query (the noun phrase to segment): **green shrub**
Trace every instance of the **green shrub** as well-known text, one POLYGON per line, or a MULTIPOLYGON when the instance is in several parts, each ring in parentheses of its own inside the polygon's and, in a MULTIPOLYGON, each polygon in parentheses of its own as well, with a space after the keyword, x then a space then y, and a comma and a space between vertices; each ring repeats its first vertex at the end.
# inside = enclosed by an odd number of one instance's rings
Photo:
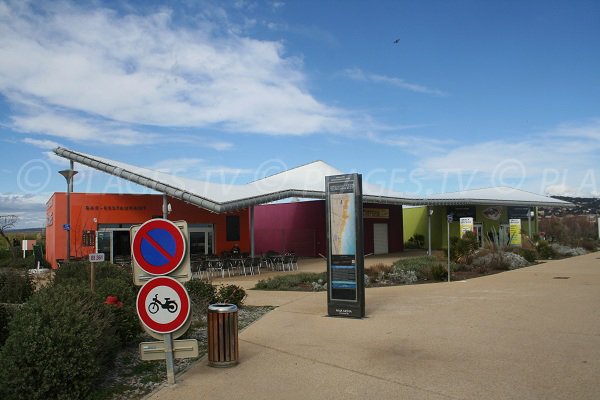
POLYGON ((450 239, 451 243, 450 252, 451 259, 456 262, 465 264, 469 264, 474 253, 479 247, 479 243, 477 237, 474 232, 469 231, 464 234, 462 238, 454 237, 450 239))
POLYGON ((556 258, 556 254, 554 250, 548 242, 544 240, 542 240, 537 243, 537 252, 538 254, 541 259, 551 259, 556 258))
POLYGON ((448 274, 447 267, 445 267, 440 264, 431 267, 431 273, 432 279, 438 281, 442 281, 447 280, 448 276, 448 274))
POLYGON ((54 282, 56 284, 70 284, 87 282, 88 283, 90 282, 89 273, 88 274, 89 263, 83 262, 66 262, 61 264, 59 268, 55 271, 54 282))
POLYGON ((0 273, 0 303, 24 303, 33 293, 34 289, 32 281, 26 270, 17 270, 11 269, 0 273))
POLYGON ((11 320, 9 327, 9 335, 0 354, 0 396, 4 399, 77 399, 86 398, 95 385, 103 376, 108 366, 114 359, 119 344, 113 328, 113 318, 109 309, 102 303, 101 299, 82 286, 59 285, 45 288, 36 293, 11 320))
POLYGON ((217 294, 217 298, 216 300, 220 303, 228 303, 238 305, 236 306, 241 307, 247 295, 245 290, 241 287, 236 285, 226 285, 218 288, 217 294))
MULTIPOLYGON (((36 267, 35 258, 32 254, 27 254, 26 258, 22 258, 22 255, 14 259, 10 256, 7 258, 0 258, 0 268, 6 268, 27 269, 31 269, 36 267)), ((41 267, 50 267, 46 260, 42 260, 41 267)))
POLYGON ((411 236, 405 244, 405 248, 412 249, 418 249, 423 248, 425 238, 424 235, 420 234, 416 234, 412 236, 411 236))
POLYGON ((407 272, 413 270, 418 280, 429 280, 434 279, 432 272, 432 268, 440 265, 439 260, 433 256, 418 256, 420 257, 403 258, 397 261, 393 265, 393 274, 397 274, 401 271, 407 272))
POLYGON ((302 273, 281 275, 263 280, 259 280, 253 289, 262 290, 269 290, 292 291, 297 290, 301 291, 303 290, 312 291, 312 282, 327 282, 327 276, 326 271, 322 273, 302 273))
POLYGON ((537 257, 537 253, 533 250, 523 248, 519 248, 516 253, 520 255, 524 258, 530 263, 534 263, 535 262, 537 257))
POLYGON ((206 315, 208 306, 209 305, 217 302, 217 292, 215 287, 209 282, 197 279, 193 279, 185 283, 185 285, 191 300, 193 317, 197 320, 201 320, 206 315))
POLYGON ((376 281, 383 278, 392 271, 392 266, 381 263, 379 263, 365 269, 365 274, 370 278, 368 279, 376 281))
POLYGON ((117 296, 119 303, 114 305, 110 304, 106 306, 112 311, 115 322, 116 335, 120 338, 121 345, 126 345, 132 343, 138 339, 141 329, 137 313, 136 306, 137 289, 131 281, 125 281, 121 278, 110 277, 101 279, 96 285, 95 292, 105 302, 108 296, 117 296))
POLYGON ((585 239, 581 241, 581 247, 588 251, 593 252, 600 248, 600 242, 596 240, 589 239, 585 239))
POLYGON ((2 347, 6 340, 8 336, 9 330, 8 326, 11 319, 16 313, 21 305, 17 304, 12 305, 10 304, 0 304, 0 348, 2 347))

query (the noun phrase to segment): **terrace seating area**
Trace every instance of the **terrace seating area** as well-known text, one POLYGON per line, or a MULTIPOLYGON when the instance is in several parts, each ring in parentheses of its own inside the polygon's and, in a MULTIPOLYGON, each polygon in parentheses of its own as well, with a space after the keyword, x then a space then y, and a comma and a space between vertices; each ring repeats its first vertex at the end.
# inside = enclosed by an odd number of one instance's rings
POLYGON ((211 255, 191 255, 191 266, 193 277, 200 279, 211 279, 214 277, 224 278, 226 274, 230 277, 237 275, 241 275, 245 276, 250 275, 261 274, 261 269, 272 271, 291 271, 298 270, 298 258, 294 252, 278 253, 270 252, 265 254, 252 257, 249 253, 232 252, 224 251, 219 256, 211 255))

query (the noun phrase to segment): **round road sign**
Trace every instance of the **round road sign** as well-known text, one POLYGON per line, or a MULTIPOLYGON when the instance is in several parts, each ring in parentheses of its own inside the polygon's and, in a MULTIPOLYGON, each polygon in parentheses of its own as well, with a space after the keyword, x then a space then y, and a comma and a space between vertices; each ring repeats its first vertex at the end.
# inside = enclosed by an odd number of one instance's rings
POLYGON ((142 224, 135 234, 132 245, 132 252, 134 260, 140 267, 145 272, 152 275, 165 275, 174 271, 181 263, 185 257, 186 253, 186 242, 182 232, 173 222, 165 219, 152 219, 142 224))
POLYGON ((141 321, 146 327, 155 332, 164 334, 176 331, 183 326, 188 319, 190 312, 190 298, 184 286, 175 279, 168 277, 157 277, 150 280, 142 286, 138 294, 136 304, 137 312, 141 321))

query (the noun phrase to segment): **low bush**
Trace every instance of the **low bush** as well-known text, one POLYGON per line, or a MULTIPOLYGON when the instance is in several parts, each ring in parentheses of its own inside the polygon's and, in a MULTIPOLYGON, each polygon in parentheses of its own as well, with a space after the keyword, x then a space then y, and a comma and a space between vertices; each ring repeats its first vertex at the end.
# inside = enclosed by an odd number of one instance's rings
POLYGON ((13 304, 15 305, 9 304, 0 304, 0 348, 3 346, 8 336, 9 330, 8 328, 10 321, 15 314, 18 310, 21 305, 13 304))
POLYGON ((207 312, 208 305, 217 302, 217 290, 211 283, 198 279, 193 279, 185 283, 186 288, 190 297, 192 304, 192 310, 193 316, 196 321, 203 319, 207 312))
POLYGON ((442 281, 447 280, 448 274, 447 267, 445 267, 440 264, 431 267, 431 275, 433 279, 434 280, 438 281, 442 281))
POLYGON ((599 247, 600 249, 600 245, 599 241, 590 239, 586 239, 581 241, 581 247, 588 251, 592 252, 597 251, 599 247))
POLYGON ((10 269, 0 273, 0 303, 23 303, 34 293, 34 287, 31 278, 25 269, 20 270, 10 269))
POLYGON ((219 287, 217 294, 217 301, 220 303, 225 303, 234 304, 239 307, 241 307, 247 295, 245 290, 241 287, 236 285, 227 285, 219 287))
POLYGON ((572 247, 555 243, 553 243, 550 245, 553 251, 557 254, 564 257, 569 257, 583 255, 587 253, 588 252, 584 249, 580 247, 572 247))
POLYGON ((392 266, 381 263, 365 268, 365 273, 371 281, 375 281, 379 280, 383 278, 392 271, 392 266))
POLYGON ((471 265, 477 272, 485 273, 491 270, 512 270, 524 267, 529 265, 529 263, 525 258, 518 254, 508 251, 481 251, 476 253, 471 265))
POLYGON ((273 277, 266 280, 259 280, 253 289, 262 290, 278 290, 283 291, 306 290, 312 290, 312 282, 327 282, 327 272, 321 273, 304 273, 290 274, 273 277))
POLYGON ((405 244, 405 248, 410 249, 419 249, 423 248, 424 243, 425 239, 424 235, 420 234, 414 234, 416 235, 411 236, 405 244))
MULTIPOLYGON (((141 331, 136 309, 136 300, 138 289, 133 283, 133 277, 129 271, 119 266, 106 262, 94 264, 95 284, 95 292, 103 302, 110 296, 116 296, 118 300, 115 304, 107 304, 107 309, 111 312, 117 337, 122 345, 130 344, 137 340, 141 331)), ((83 261, 62 263, 60 268, 55 272, 54 286, 79 286, 85 288, 90 287, 91 266, 89 262, 83 261)))
POLYGON ((139 322, 136 307, 137 288, 131 282, 118 278, 110 277, 112 278, 104 278, 100 279, 95 288, 95 293, 106 302, 106 299, 110 296, 116 296, 117 300, 116 304, 106 304, 111 311, 115 324, 116 333, 120 340, 121 345, 131 344, 137 340, 142 330, 139 322))
POLYGON ((538 256, 536 252, 536 251, 530 249, 522 248, 518 248, 517 253, 530 263, 534 263, 536 260, 538 256))
MULTIPOLYGON (((394 276, 401 277, 401 275, 392 275, 394 274, 398 274, 402 271, 406 272, 413 271, 418 281, 419 280, 435 280, 433 269, 438 269, 441 265, 440 261, 434 256, 421 256, 419 257, 403 258, 397 261, 393 265, 393 269, 389 276, 394 280, 394 276)), ((435 275, 439 276, 436 270, 435 275)))
POLYGON ((82 286, 60 285, 44 288, 34 295, 12 319, 9 325, 9 334, 0 354, 0 397, 4 399, 63 399, 86 398, 114 358, 118 347, 118 342, 113 325, 114 320, 110 311, 98 296, 82 286))
POLYGON ((418 276, 414 270, 409 270, 395 269, 386 276, 391 282, 396 283, 409 285, 414 283, 418 281, 418 276))
POLYGON ((536 245, 537 249, 538 256, 539 254, 540 259, 551 259, 556 258, 556 254, 554 250, 547 241, 543 240, 539 240, 536 245))
POLYGON ((453 261, 464 264, 469 264, 472 258, 472 256, 479 247, 479 243, 475 233, 468 231, 470 232, 466 232, 462 238, 454 237, 450 239, 451 244, 450 247, 450 256, 453 261))
POLYGON ((61 264, 59 268, 55 270, 54 281, 55 284, 71 284, 85 282, 90 282, 89 273, 88 274, 89 263, 85 262, 66 262, 61 264))

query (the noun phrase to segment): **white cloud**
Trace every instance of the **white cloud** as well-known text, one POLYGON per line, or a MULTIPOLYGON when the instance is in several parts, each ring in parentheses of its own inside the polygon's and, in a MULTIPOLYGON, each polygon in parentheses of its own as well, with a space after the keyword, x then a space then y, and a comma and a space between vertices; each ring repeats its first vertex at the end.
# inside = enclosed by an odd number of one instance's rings
MULTIPOLYGON (((370 140, 376 143, 397 147, 402 149, 408 153, 416 155, 421 155, 424 153, 441 152, 451 144, 451 140, 443 139, 445 140, 424 137, 424 136, 415 134, 409 135, 383 135, 371 132, 365 136, 370 140)), ((422 127, 421 125, 415 125, 411 126, 407 126, 399 129, 410 129, 422 127)))
POLYGON ((446 179, 450 175, 468 179, 469 187, 462 187, 458 190, 471 189, 477 186, 497 186, 506 185, 529 190, 538 193, 568 193, 582 196, 597 193, 600 188, 600 166, 598 162, 600 153, 600 142, 595 138, 600 130, 600 120, 581 125, 562 125, 556 129, 510 140, 495 140, 454 147, 445 152, 423 155, 416 163, 431 174, 435 174, 446 179))
POLYGON ((68 3, 39 3, 34 7, 26 3, 2 2, 0 9, 0 60, 0 90, 13 105, 23 109, 12 119, 15 129, 30 133, 39 133, 74 140, 87 140, 125 145, 158 141, 154 134, 145 133, 153 127, 218 128, 225 130, 267 134, 303 135, 318 132, 338 132, 352 127, 352 122, 343 112, 318 101, 305 88, 305 80, 300 60, 284 56, 283 44, 275 41, 262 41, 240 36, 232 29, 222 28, 199 13, 194 26, 178 24, 168 8, 148 14, 122 14, 104 8, 88 9, 68 3))
POLYGON ((47 150, 50 150, 60 146, 58 143, 50 140, 42 140, 30 138, 26 138, 22 140, 25 143, 30 144, 39 148, 47 150))
POLYGON ((343 71, 343 75, 353 80, 377 83, 381 83, 393 86, 416 93, 428 94, 438 96, 444 96, 447 94, 437 89, 429 88, 425 86, 413 83, 407 82, 404 80, 396 77, 392 77, 370 73, 366 73, 359 68, 350 68, 343 71))
POLYGON ((8 193, 0 193, 0 215, 15 215, 19 218, 14 228, 36 228, 45 226, 46 216, 45 217, 46 204, 51 194, 47 193, 29 194, 25 195, 8 193))

